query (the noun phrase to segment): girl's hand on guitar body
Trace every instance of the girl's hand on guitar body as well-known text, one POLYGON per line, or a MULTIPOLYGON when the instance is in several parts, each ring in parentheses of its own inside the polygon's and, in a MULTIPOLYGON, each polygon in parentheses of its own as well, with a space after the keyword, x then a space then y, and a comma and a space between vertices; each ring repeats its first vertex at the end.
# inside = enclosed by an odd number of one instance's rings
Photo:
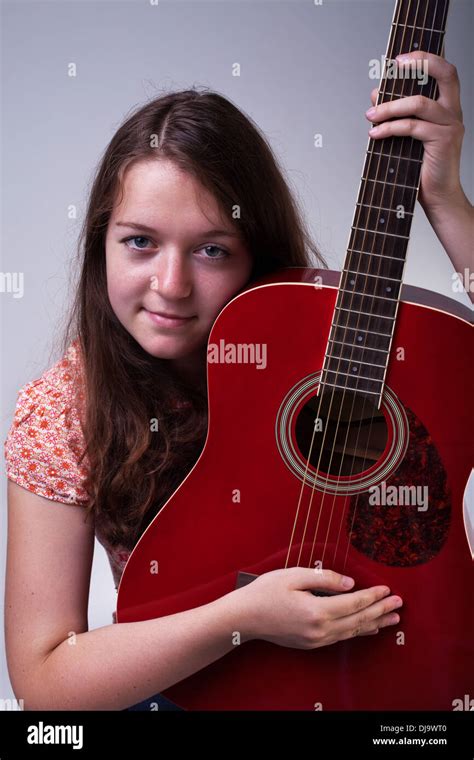
MULTIPOLYGON (((307 650, 329 645, 338 641, 361 635, 375 634, 382 628, 399 622, 399 616, 392 611, 403 604, 401 598, 391 594, 387 586, 376 586, 349 593, 347 587, 343 585, 344 576, 330 570, 315 570, 310 568, 294 567, 264 573, 236 593, 243 594, 245 624, 243 632, 245 640, 262 639, 282 646, 307 650), (331 592, 331 596, 319 597, 312 594, 313 589, 331 592)), ((349 588, 354 585, 352 579, 349 588)))

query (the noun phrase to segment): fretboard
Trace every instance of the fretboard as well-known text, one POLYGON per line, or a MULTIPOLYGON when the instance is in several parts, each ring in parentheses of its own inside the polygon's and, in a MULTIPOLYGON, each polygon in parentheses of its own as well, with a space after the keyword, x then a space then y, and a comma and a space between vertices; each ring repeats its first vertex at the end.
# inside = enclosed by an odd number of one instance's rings
MULTIPOLYGON (((359 190, 326 353, 321 386, 350 389, 369 396, 380 406, 398 307, 408 243, 419 185, 423 153, 423 142, 409 137, 394 137, 378 140, 369 138, 359 190)), ((397 98, 420 94, 434 99, 438 95, 436 82, 420 69, 416 70, 417 78, 409 77, 400 69, 395 79, 392 61, 399 54, 416 50, 442 55, 449 0, 397 0, 394 13, 383 74, 380 82, 377 105, 397 98)))

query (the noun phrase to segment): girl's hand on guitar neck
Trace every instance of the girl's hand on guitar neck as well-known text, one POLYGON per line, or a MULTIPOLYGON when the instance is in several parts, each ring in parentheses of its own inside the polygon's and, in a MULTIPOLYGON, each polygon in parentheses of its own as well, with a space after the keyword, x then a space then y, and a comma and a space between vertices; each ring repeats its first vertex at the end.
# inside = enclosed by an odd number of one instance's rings
MULTIPOLYGON (((423 142, 424 152, 418 199, 429 221, 459 274, 472 269, 472 237, 474 225, 474 210, 463 190, 460 178, 460 160, 462 144, 465 130, 460 98, 460 83, 456 67, 440 56, 420 51, 414 51, 396 59, 398 64, 412 68, 421 66, 420 61, 425 59, 428 75, 437 81, 439 92, 437 101, 421 95, 400 98, 375 106, 378 90, 374 89, 371 94, 372 106, 366 113, 366 118, 377 126, 369 130, 369 136, 376 140, 394 136, 409 136, 423 142)), ((468 289, 469 296, 474 300, 474 294, 468 289)))
POLYGON ((378 586, 351 592, 343 584, 344 576, 330 570, 315 570, 310 568, 294 567, 265 573, 232 594, 239 594, 243 605, 242 614, 245 621, 241 631, 242 640, 262 639, 282 646, 308 650, 332 644, 338 641, 361 635, 375 634, 382 628, 399 622, 399 616, 393 611, 403 603, 400 597, 392 595, 386 586, 378 586), (331 596, 319 597, 312 594, 313 589, 331 592, 331 596))
POLYGON ((377 139, 395 136, 408 136, 423 141, 424 153, 419 194, 418 198, 425 210, 458 201, 463 194, 461 185, 459 168, 462 142, 465 131, 460 99, 460 85, 456 67, 439 56, 421 51, 416 51, 396 59, 399 65, 413 69, 416 65, 412 75, 419 71, 420 61, 424 60, 427 74, 436 80, 439 88, 439 96, 437 101, 419 94, 400 98, 375 106, 378 90, 374 89, 371 94, 373 108, 366 112, 366 117, 377 126, 369 131, 370 136, 377 139))

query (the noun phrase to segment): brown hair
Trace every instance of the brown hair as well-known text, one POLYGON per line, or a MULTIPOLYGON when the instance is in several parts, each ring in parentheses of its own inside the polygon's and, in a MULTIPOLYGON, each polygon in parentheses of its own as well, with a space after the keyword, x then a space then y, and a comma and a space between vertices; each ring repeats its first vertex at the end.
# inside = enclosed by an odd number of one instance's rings
POLYGON ((255 259, 250 280, 282 267, 326 265, 304 226, 303 218, 267 141, 254 123, 226 98, 211 91, 194 89, 167 93, 136 109, 117 130, 97 167, 78 244, 79 280, 63 341, 63 352, 76 338, 82 362, 83 423, 89 471, 85 486, 89 495, 88 514, 94 511, 97 528, 109 543, 132 549, 147 525, 194 465, 203 447, 207 429, 207 398, 195 388, 172 375, 168 363, 145 352, 115 317, 106 292, 105 239, 109 219, 127 167, 137 159, 166 158, 197 179, 214 196, 225 217, 230 219, 230 210, 238 204, 242 218, 230 220, 239 226, 244 241, 255 259), (189 402, 189 407, 170 411, 177 397, 189 402), (150 420, 159 418, 159 435, 151 431, 150 420))

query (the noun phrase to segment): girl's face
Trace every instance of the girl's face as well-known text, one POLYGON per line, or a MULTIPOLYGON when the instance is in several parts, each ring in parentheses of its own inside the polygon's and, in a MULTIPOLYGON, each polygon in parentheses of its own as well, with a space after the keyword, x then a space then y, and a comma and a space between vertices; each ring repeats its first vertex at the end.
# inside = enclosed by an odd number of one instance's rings
POLYGON ((126 169, 124 177, 124 192, 122 202, 115 206, 109 222, 106 238, 106 264, 108 297, 118 319, 145 351, 156 357, 172 360, 176 369, 192 373, 203 357, 210 329, 220 310, 248 281, 252 270, 252 257, 234 226, 220 214, 216 201, 203 186, 168 160, 139 160, 126 169), (157 313, 178 318, 159 317, 157 313))

